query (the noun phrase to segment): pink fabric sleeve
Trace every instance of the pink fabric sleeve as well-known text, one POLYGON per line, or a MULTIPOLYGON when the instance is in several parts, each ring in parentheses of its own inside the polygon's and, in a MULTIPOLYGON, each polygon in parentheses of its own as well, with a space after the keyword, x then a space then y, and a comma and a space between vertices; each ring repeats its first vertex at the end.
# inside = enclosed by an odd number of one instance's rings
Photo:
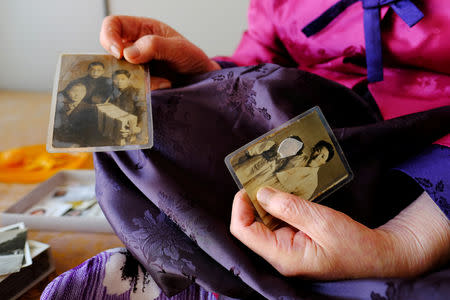
MULTIPOLYGON (((288 67, 296 67, 337 82, 351 88, 367 79, 365 65, 349 63, 349 58, 359 62, 365 56, 363 22, 363 8, 361 2, 356 3, 348 8, 319 33, 308 39, 300 30, 337 1, 335 0, 283 0, 251 0, 248 12, 248 28, 234 54, 228 58, 223 57, 215 59, 232 62, 240 66, 264 63, 273 63, 288 67)), ((411 28, 394 12, 387 5, 381 8, 384 75, 384 81, 370 84, 368 87, 379 107, 384 119, 389 119, 450 104, 450 39, 446 38, 450 35, 450 6, 448 1, 434 0, 416 1, 425 16, 421 21, 411 28)), ((437 142, 450 148, 450 134, 437 142)))
POLYGON ((215 57, 216 60, 235 62, 238 66, 255 65, 262 63, 274 63, 285 66, 296 66, 296 63, 292 60, 282 44, 279 40, 274 26, 272 20, 271 14, 273 14, 273 10, 272 6, 276 4, 271 0, 251 0, 248 12, 248 28, 244 33, 236 50, 231 57, 215 57))

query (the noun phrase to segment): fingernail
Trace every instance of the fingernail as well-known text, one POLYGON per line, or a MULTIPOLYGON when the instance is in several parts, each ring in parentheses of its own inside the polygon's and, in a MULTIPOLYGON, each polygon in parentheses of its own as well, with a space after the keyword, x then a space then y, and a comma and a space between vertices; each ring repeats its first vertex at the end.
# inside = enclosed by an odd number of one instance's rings
POLYGON ((171 87, 171 84, 168 82, 163 82, 159 84, 158 88, 161 89, 166 89, 171 87))
POLYGON ((138 57, 140 54, 140 52, 138 48, 134 45, 131 46, 124 49, 124 55, 128 56, 126 57, 132 59, 138 57))
POLYGON ((120 59, 120 55, 121 57, 119 49, 114 45, 113 44, 110 48, 110 50, 114 57, 117 57, 115 58, 120 59))
POLYGON ((257 201, 264 206, 268 205, 270 200, 275 193, 275 192, 272 188, 266 187, 259 189, 256 196, 257 197, 257 201))

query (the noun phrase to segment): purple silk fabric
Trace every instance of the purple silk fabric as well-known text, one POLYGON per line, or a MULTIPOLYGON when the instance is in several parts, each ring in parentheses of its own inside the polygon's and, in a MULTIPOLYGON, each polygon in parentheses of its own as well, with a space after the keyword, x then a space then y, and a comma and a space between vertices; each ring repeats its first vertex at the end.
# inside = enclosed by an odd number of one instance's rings
POLYGON ((164 295, 146 271, 131 255, 125 248, 115 248, 100 253, 84 262, 80 265, 60 275, 51 282, 45 289, 40 298, 42 300, 53 300, 57 299, 72 300, 96 300, 100 299, 105 300, 134 300, 138 299, 159 300, 184 300, 188 299, 205 300, 226 300, 223 298, 218 299, 213 293, 206 291, 197 285, 193 284, 177 295, 169 298, 164 295))
POLYGON ((450 148, 439 145, 432 145, 424 151, 410 160, 395 168, 403 172, 415 180, 431 197, 449 219, 450 219, 450 148))
MULTIPOLYGON (((355 175, 352 182, 326 199, 324 203, 347 214, 370 227, 381 225, 418 196, 419 191, 400 197, 407 202, 400 202, 390 190, 389 169, 418 153, 435 140, 449 132, 450 122, 450 106, 385 121, 381 117, 375 105, 347 88, 312 74, 295 69, 265 64, 260 66, 231 68, 180 80, 174 89, 152 92, 152 102, 154 129, 154 148, 145 150, 102 153, 96 153, 95 158, 98 200, 106 216, 117 234, 134 256, 145 266, 152 277, 167 295, 173 295, 195 282, 208 290, 236 298, 254 298, 260 295, 273 299, 323 299, 334 295, 325 287, 340 286, 336 282, 319 284, 283 277, 266 262, 244 246, 229 234, 229 222, 233 198, 238 189, 224 163, 225 156, 246 143, 316 105, 321 108, 340 143, 355 175)), ((342 286, 353 285, 353 298, 368 298, 370 289, 364 281, 346 281, 342 286)), ((407 192, 412 182, 399 181, 395 189, 407 192)))

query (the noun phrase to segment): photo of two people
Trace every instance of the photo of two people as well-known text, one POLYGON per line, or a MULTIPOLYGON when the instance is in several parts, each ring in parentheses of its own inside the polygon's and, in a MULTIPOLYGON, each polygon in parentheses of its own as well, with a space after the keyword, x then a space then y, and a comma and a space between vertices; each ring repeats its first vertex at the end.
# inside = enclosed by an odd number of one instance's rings
POLYGON ((318 108, 313 108, 304 114, 288 122, 280 129, 276 129, 227 156, 226 160, 229 168, 240 188, 244 188, 253 204, 258 215, 269 228, 275 228, 279 223, 260 206, 256 199, 256 194, 259 188, 267 186, 298 196, 303 199, 313 201, 320 201, 322 196, 329 193, 351 179, 351 171, 337 142, 318 108))
POLYGON ((143 66, 130 64, 124 61, 120 61, 109 55, 77 55, 63 54, 60 59, 54 93, 53 106, 53 115, 49 132, 49 150, 77 149, 82 151, 84 149, 96 151, 95 147, 103 148, 97 150, 105 150, 103 147, 117 147, 113 150, 132 145, 146 146, 150 143, 148 114, 150 109, 147 104, 146 71, 143 66))

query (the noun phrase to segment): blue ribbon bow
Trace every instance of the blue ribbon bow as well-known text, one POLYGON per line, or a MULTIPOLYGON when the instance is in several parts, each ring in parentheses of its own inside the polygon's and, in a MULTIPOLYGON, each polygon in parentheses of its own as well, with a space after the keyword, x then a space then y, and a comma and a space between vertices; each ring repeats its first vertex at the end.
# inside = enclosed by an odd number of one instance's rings
POLYGON ((358 1, 362 1, 364 10, 364 28, 366 52, 366 58, 368 77, 369 82, 383 81, 382 49, 381 42, 380 15, 380 10, 381 6, 388 5, 392 8, 409 27, 413 26, 423 18, 423 13, 409 0, 341 0, 332 6, 321 15, 302 29, 302 31, 307 37, 311 36, 325 28, 330 22, 348 7, 358 1))

